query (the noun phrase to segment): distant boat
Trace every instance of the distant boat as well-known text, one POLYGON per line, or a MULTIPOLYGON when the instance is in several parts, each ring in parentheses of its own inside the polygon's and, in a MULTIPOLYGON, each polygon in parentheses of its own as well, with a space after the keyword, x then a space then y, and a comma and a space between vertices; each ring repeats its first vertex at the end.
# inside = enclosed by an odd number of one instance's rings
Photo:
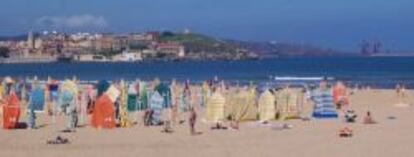
POLYGON ((57 58, 57 62, 72 62, 73 60, 73 55, 69 53, 62 53, 64 54, 60 54, 57 58))

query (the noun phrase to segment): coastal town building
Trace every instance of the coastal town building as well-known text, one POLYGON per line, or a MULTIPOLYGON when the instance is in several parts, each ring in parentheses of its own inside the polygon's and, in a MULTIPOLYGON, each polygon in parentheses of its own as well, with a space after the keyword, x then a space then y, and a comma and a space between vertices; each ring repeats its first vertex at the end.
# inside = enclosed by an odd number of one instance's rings
POLYGON ((138 51, 124 50, 126 51, 124 51, 120 54, 118 54, 112 57, 112 61, 119 62, 134 62, 141 61, 143 60, 142 56, 142 52, 138 51))
POLYGON ((159 53, 171 56, 182 57, 186 56, 185 55, 185 48, 182 44, 175 42, 164 42, 162 43, 158 43, 156 49, 159 53))
POLYGON ((108 58, 102 55, 96 54, 77 54, 79 55, 74 55, 74 61, 85 62, 102 62, 111 61, 108 58))

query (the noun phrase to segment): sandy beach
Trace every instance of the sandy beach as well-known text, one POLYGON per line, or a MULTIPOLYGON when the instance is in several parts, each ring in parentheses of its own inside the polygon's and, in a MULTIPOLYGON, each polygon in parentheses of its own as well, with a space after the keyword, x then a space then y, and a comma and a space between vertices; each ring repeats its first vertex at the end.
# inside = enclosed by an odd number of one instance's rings
MULTIPOLYGON (((140 156, 204 156, 227 157, 276 156, 310 156, 321 157, 325 156, 348 157, 357 157, 374 156, 378 157, 401 156, 414 156, 414 135, 410 134, 414 132, 414 126, 411 122, 414 118, 414 107, 408 107, 404 108, 392 106, 398 102, 395 90, 370 90, 368 91, 357 91, 350 97, 351 103, 351 108, 355 110, 359 116, 356 123, 351 124, 345 123, 342 117, 337 119, 329 120, 319 120, 303 121, 299 120, 279 121, 273 121, 272 124, 280 124, 287 123, 293 125, 293 128, 285 130, 273 130, 269 127, 258 126, 255 122, 245 122, 241 124, 239 131, 231 130, 210 130, 208 124, 201 122, 203 118, 202 111, 197 111, 201 114, 198 119, 197 128, 203 134, 195 136, 190 135, 187 122, 174 127, 174 133, 170 134, 160 133, 162 127, 144 127, 141 123, 131 128, 120 128, 109 130, 97 130, 87 126, 77 129, 77 133, 59 133, 66 123, 64 117, 57 117, 59 126, 51 124, 50 118, 40 114, 39 122, 40 128, 35 130, 0 130, 0 156, 8 157, 19 156, 34 156, 50 157, 55 156, 66 157, 140 156), (69 139, 71 143, 66 145, 47 145, 46 141, 53 138, 60 135, 69 139), (354 136, 350 138, 339 138, 337 135, 338 129, 348 126, 354 130, 354 136), (362 118, 367 110, 371 111, 374 118, 379 124, 369 125, 362 124, 362 118), (389 119, 390 115, 396 119, 389 119)), ((414 104, 414 91, 407 91, 405 102, 409 104, 414 104)), ((306 114, 310 114, 310 106, 306 106, 306 114)))

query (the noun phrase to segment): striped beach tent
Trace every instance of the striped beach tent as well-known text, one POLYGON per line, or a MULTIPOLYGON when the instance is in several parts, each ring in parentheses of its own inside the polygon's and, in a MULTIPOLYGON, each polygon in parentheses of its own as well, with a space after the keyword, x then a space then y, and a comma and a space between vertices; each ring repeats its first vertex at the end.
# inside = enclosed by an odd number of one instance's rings
POLYGON ((153 112, 152 117, 152 122, 150 122, 154 125, 157 125, 161 123, 162 122, 161 119, 163 107, 164 102, 164 98, 156 91, 151 95, 149 102, 150 100, 150 107, 153 112))
POLYGON ((218 92, 214 92, 211 97, 207 100, 206 107, 206 109, 207 121, 216 123, 224 121, 225 111, 225 105, 226 101, 222 94, 218 92))
POLYGON ((259 117, 260 121, 265 121, 274 120, 276 115, 276 110, 275 97, 269 90, 265 90, 260 96, 258 102, 259 113, 259 117))
POLYGON ((3 128, 6 129, 12 129, 17 128, 20 115, 20 101, 18 97, 15 92, 11 91, 10 95, 6 96, 6 98, 4 104, 2 104, 3 108, 3 128))
POLYGON ((180 95, 180 99, 179 108, 181 112, 187 112, 189 109, 191 105, 191 93, 189 89, 185 89, 181 91, 180 95))
POLYGON ((171 106, 171 91, 169 86, 163 83, 159 84, 159 85, 155 87, 155 91, 156 91, 164 98, 163 107, 166 108, 170 108, 171 106))
POLYGON ((332 93, 332 90, 329 89, 325 90, 317 89, 312 92, 312 100, 313 100, 315 104, 314 105, 313 117, 316 118, 337 118, 338 116, 334 105, 332 93))
POLYGON ((130 85, 129 85, 127 93, 128 93, 127 100, 127 107, 128 111, 137 111, 138 109, 138 101, 137 97, 138 97, 137 84, 132 84, 130 85))
POLYGON ((92 127, 99 129, 103 128, 106 129, 110 129, 115 128, 116 125, 115 120, 115 110, 114 103, 110 97, 106 94, 103 94, 97 99, 95 104, 94 109, 91 120, 91 123, 92 127))
POLYGON ((299 118, 300 114, 300 106, 301 100, 302 98, 299 90, 297 90, 289 88, 285 88, 283 89, 277 93, 277 111, 279 114, 279 119, 283 120, 290 119, 299 118))
POLYGON ((103 128, 110 129, 115 128, 116 124, 115 119, 115 106, 114 104, 117 99, 120 95, 120 92, 115 86, 111 85, 106 92, 97 99, 94 108, 91 120, 91 123, 94 128, 99 128, 97 129, 103 128))
POLYGON ((255 100, 256 96, 254 91, 251 89, 242 89, 233 94, 230 94, 228 103, 226 103, 227 107, 226 108, 226 115, 227 117, 231 117, 231 120, 236 121, 256 120, 257 118, 257 108, 255 104, 255 100))
POLYGON ((138 110, 145 110, 147 109, 149 105, 148 104, 148 100, 150 96, 147 88, 147 84, 144 82, 140 82, 140 103, 138 105, 138 110))
POLYGON ((30 92, 29 99, 29 107, 28 105, 29 110, 33 110, 35 111, 42 112, 44 111, 45 99, 45 93, 43 89, 38 87, 36 87, 30 92))
POLYGON ((76 101, 78 90, 77 85, 74 81, 68 80, 67 80, 61 84, 61 92, 59 98, 59 102, 60 108, 64 113, 68 113, 71 112, 66 109, 69 109, 74 108, 76 101))
POLYGON ((122 79, 119 85, 120 85, 120 98, 119 100, 120 104, 119 108, 120 122, 120 127, 128 127, 132 126, 132 122, 129 120, 128 105, 128 91, 126 82, 123 80, 122 79))
POLYGON ((204 107, 205 107, 205 105, 207 101, 211 95, 211 90, 207 82, 204 82, 201 89, 201 106, 204 107))

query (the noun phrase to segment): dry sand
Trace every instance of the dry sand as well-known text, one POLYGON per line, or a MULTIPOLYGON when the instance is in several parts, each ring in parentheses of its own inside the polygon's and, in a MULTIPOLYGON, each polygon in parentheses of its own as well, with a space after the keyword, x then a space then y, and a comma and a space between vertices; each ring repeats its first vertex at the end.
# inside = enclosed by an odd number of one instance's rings
MULTIPOLYGON (((136 126, 132 128, 108 130, 95 130, 88 126, 77 129, 77 132, 68 134, 58 133, 58 130, 64 128, 63 117, 57 118, 62 126, 50 125, 42 116, 39 125, 48 125, 35 130, 0 130, 0 157, 26 156, 57 157, 102 157, 106 156, 117 157, 132 156, 136 157, 145 156, 192 156, 225 157, 280 156, 287 157, 291 156, 340 157, 381 157, 400 156, 405 157, 414 156, 414 123, 414 107, 398 108, 393 106, 397 101, 395 91, 389 90, 357 91, 351 98, 352 108, 356 110, 359 115, 357 123, 353 124, 345 124, 342 118, 334 120, 318 120, 306 121, 294 120, 282 122, 275 121, 276 124, 285 123, 293 124, 293 129, 277 131, 264 127, 253 127, 254 122, 246 122, 241 125, 241 130, 237 131, 232 130, 214 131, 209 130, 208 125, 201 122, 198 123, 198 130, 203 132, 203 135, 193 136, 189 135, 188 123, 183 124, 174 128, 175 132, 171 134, 160 133, 161 127, 150 127, 136 126), (46 145, 46 140, 54 138, 59 134, 70 139, 72 144, 64 145, 46 145), (341 138, 337 137, 337 130, 345 126, 349 126, 356 132, 353 138, 341 138), (373 125, 365 125, 361 123, 363 115, 367 110, 371 111, 374 118, 380 123, 373 125), (389 116, 395 116, 395 120, 388 119, 389 116)), ((414 104, 414 92, 408 90, 406 103, 414 104)))

